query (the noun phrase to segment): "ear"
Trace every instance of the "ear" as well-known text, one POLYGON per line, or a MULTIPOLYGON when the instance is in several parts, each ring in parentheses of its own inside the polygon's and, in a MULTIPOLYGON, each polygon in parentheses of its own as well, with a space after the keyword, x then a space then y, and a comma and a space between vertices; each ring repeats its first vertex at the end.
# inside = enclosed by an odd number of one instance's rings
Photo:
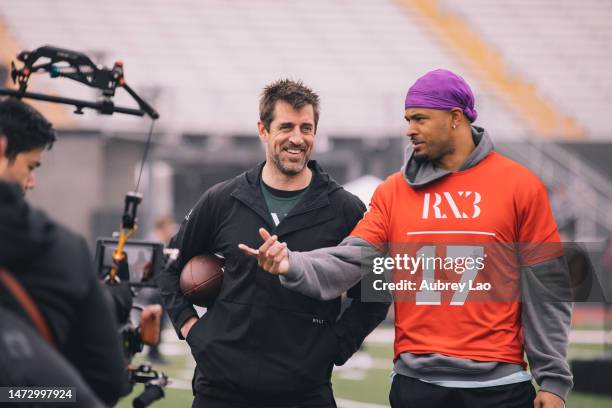
POLYGON ((269 137, 269 133, 266 129, 262 121, 258 121, 258 131, 260 140, 265 144, 267 144, 269 137))
POLYGON ((463 112, 460 108, 453 108, 450 110, 451 120, 451 127, 455 128, 461 126, 465 121, 466 120, 463 112))

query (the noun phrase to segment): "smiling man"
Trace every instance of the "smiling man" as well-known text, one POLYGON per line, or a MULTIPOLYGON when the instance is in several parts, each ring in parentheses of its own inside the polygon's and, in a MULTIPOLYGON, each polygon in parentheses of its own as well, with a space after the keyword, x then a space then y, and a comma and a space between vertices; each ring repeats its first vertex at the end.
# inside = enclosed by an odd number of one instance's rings
POLYGON ((6 170, 3 174, 4 181, 18 184, 24 193, 35 188, 35 170, 41 166, 43 152, 52 147, 56 139, 55 132, 51 124, 36 110, 14 98, 7 98, 0 101, 0 122, 3 128, 3 133, 7 140, 6 155, 9 159, 6 170))
POLYGON ((241 241, 253 246, 259 241, 258 228, 264 226, 300 250, 310 250, 339 243, 352 229, 366 210, 361 201, 338 185, 311 157, 319 118, 319 97, 300 82, 280 80, 265 88, 260 100, 259 136, 265 148, 265 162, 234 178, 216 185, 207 190, 183 222, 179 232, 169 246, 180 249, 180 256, 162 275, 160 281, 161 295, 179 337, 185 338, 197 363, 193 384, 195 398, 193 406, 207 408, 336 407, 330 382, 333 365, 341 365, 358 349, 364 339, 386 316, 389 303, 361 303, 359 286, 347 288, 352 302, 340 317, 340 293, 328 300, 315 300, 284 288, 278 280, 258 267, 256 260, 243 254, 237 247, 241 241), (211 308, 200 319, 179 288, 179 275, 185 264, 193 257, 206 253, 222 253, 225 259, 225 270, 221 291, 211 308))

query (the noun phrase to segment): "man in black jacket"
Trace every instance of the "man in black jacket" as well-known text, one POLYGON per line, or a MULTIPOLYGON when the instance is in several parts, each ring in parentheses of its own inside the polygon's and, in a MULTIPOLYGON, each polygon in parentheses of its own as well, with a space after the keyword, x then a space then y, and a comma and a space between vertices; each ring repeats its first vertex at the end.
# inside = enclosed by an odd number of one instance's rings
MULTIPOLYGON (((106 405, 112 405, 128 390, 127 373, 115 322, 99 282, 94 272, 88 248, 84 239, 51 220, 42 212, 32 209, 24 200, 24 192, 33 186, 33 172, 40 164, 42 151, 53 143, 55 136, 52 126, 40 113, 22 102, 10 98, 0 101, 0 267, 5 268, 13 275, 33 300, 41 314, 50 332, 51 341, 62 356, 72 364, 87 384, 106 405)), ((4 285, 0 284, 0 305, 32 325, 30 317, 4 285)), ((41 376, 46 372, 35 365, 28 368, 30 373, 38 372, 41 376)))
POLYGON ((321 169, 315 161, 310 161, 319 115, 318 96, 300 82, 280 80, 265 88, 260 101, 259 135, 266 148, 266 162, 234 178, 216 185, 206 191, 185 219, 171 246, 180 249, 179 259, 161 275, 160 284, 162 297, 179 337, 186 338, 197 364, 194 380, 194 407, 335 407, 330 381, 333 364, 341 365, 358 349, 364 339, 385 317, 389 304, 361 303, 359 286, 352 288, 348 293, 353 302, 340 318, 340 298, 324 301, 315 300, 283 288, 276 279, 259 268, 255 260, 242 254, 237 243, 257 244, 260 240, 257 229, 265 225, 290 245, 306 250, 335 245, 351 230, 364 213, 366 207, 357 198, 343 189, 321 169), (193 307, 184 297, 179 288, 180 271, 191 258, 204 253, 221 253, 225 258, 225 272, 221 291, 213 306, 199 319, 193 307))

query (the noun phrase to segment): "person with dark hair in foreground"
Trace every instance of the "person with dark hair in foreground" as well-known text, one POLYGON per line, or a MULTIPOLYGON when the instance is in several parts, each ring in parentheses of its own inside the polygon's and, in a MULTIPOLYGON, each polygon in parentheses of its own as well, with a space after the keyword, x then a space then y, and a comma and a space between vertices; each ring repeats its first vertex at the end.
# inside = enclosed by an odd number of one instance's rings
MULTIPOLYGON (((129 390, 127 372, 116 324, 93 267, 87 244, 84 239, 51 220, 42 212, 31 208, 24 200, 24 193, 34 186, 34 170, 40 165, 42 152, 55 141, 55 133, 50 123, 39 113, 24 103, 10 98, 0 101, 0 267, 10 273, 32 300, 48 330, 50 347, 55 348, 79 374, 84 382, 105 405, 112 405, 129 390)), ((0 283, 0 306, 32 326, 32 319, 9 288, 0 283)), ((56 361, 58 356, 50 356, 26 367, 30 377, 37 373, 42 377, 41 384, 46 380, 44 376, 53 374, 53 366, 43 370, 37 365, 49 361, 56 361)), ((44 350, 36 345, 41 339, 30 339, 36 350, 44 350)), ((57 378, 50 376, 46 385, 56 384, 57 378)), ((23 358, 22 362, 27 365, 33 361, 23 358)), ((3 326, 2 336, 6 339, 7 333, 3 326)), ((11 382, 19 382, 18 378, 13 377, 11 382)))

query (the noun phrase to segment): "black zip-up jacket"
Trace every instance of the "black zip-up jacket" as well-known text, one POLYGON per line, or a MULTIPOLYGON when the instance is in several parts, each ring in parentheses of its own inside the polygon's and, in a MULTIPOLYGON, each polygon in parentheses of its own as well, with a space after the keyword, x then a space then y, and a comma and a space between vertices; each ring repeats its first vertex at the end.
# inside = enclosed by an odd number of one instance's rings
MULTIPOLYGON (((94 272, 87 244, 84 239, 49 219, 43 212, 32 209, 24 200, 19 186, 0 182, 0 266, 7 268, 15 277, 34 301, 47 323, 58 350, 76 369, 90 387, 105 404, 112 405, 129 389, 126 367, 116 325, 109 304, 94 272)), ((20 316, 28 324, 32 324, 29 317, 5 287, 0 283, 0 305, 20 316)))
POLYGON ((255 259, 244 255, 238 248, 239 242, 257 248, 263 243, 257 229, 264 227, 293 249, 305 251, 335 245, 350 233, 365 211, 365 207, 358 198, 343 189, 313 161, 308 164, 313 173, 313 180, 305 195, 275 228, 260 188, 262 164, 234 178, 216 185, 207 190, 187 216, 170 246, 180 249, 179 258, 162 275, 160 281, 161 295, 178 335, 184 322, 197 313, 179 290, 179 274, 186 262, 196 255, 207 253, 222 253, 225 258, 225 272, 221 291, 214 304, 192 328, 186 339, 197 364, 194 393, 247 402, 269 400, 279 404, 300 401, 313 390, 329 385, 333 364, 341 365, 359 348, 364 339, 386 316, 389 303, 361 303, 358 285, 347 293, 353 300, 338 321, 341 304, 340 298, 327 301, 317 300, 283 288, 277 277, 260 270, 255 259))

